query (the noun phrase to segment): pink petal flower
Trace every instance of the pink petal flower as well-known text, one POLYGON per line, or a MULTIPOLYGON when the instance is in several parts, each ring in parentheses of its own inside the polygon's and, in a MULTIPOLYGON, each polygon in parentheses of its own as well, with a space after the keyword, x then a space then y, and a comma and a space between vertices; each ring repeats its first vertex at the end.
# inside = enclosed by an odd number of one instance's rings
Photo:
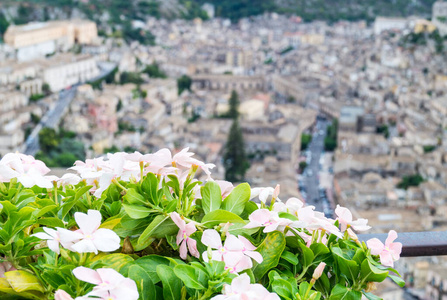
POLYGON ((394 261, 396 261, 400 258, 400 254, 402 249, 402 244, 398 242, 393 244, 393 241, 397 238, 397 234, 393 229, 389 233, 384 245, 381 241, 376 238, 371 239, 367 241, 367 245, 370 250, 372 255, 379 255, 381 263, 386 266, 394 267, 394 261))
POLYGON ((170 216, 174 223, 179 227, 179 231, 177 235, 176 240, 177 245, 181 245, 179 250, 181 259, 187 259, 187 250, 188 248, 192 256, 199 257, 199 253, 196 247, 196 241, 189 236, 197 231, 194 222, 189 222, 191 223, 186 224, 185 220, 183 220, 177 212, 173 212, 170 216))
POLYGON ((54 299, 57 300, 73 300, 73 299, 68 293, 63 290, 58 290, 55 292, 54 299))

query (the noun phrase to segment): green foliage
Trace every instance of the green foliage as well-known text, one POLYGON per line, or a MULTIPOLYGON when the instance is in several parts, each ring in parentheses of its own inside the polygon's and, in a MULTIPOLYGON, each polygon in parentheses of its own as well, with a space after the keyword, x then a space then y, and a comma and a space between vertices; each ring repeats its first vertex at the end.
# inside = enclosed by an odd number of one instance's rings
POLYGON ((225 170, 225 180, 232 182, 239 182, 243 180, 246 172, 249 167, 249 163, 246 156, 244 142, 242 132, 239 126, 238 120, 235 119, 230 129, 223 157, 225 170))
POLYGON ((54 129, 50 128, 43 128, 39 133, 39 145, 41 150, 45 152, 49 152, 57 148, 60 142, 60 138, 58 134, 54 129))
POLYGON ((428 153, 432 152, 436 149, 436 145, 425 145, 427 146, 423 146, 424 153, 428 153))
POLYGON ((403 177, 401 181, 397 185, 397 187, 403 189, 407 189, 411 186, 417 186, 424 181, 423 177, 419 174, 414 174, 412 175, 408 175, 403 177))
POLYGON ((307 150, 308 146, 312 140, 312 136, 311 134, 307 134, 303 133, 301 136, 301 151, 307 150))
POLYGON ((183 91, 187 90, 191 91, 192 80, 189 76, 185 75, 182 75, 181 77, 177 79, 178 94, 180 95, 184 92, 183 91))
POLYGON ((4 34, 9 25, 9 23, 6 18, 4 14, 2 13, 4 12, 0 12, 0 36, 4 34))
MULTIPOLYGON (((263 227, 245 228, 252 213, 258 209, 257 204, 249 200, 252 192, 247 182, 236 186, 228 196, 222 196, 223 191, 215 181, 209 180, 204 184, 194 179, 197 166, 184 169, 186 176, 174 174, 164 176, 149 172, 141 178, 126 180, 116 177, 99 198, 95 196, 86 182, 47 189, 37 187, 25 188, 15 179, 0 184, 0 258, 9 262, 18 270, 6 271, 0 281, 0 299, 53 299, 56 290, 64 290, 74 298, 92 291, 92 284, 80 281, 72 274, 75 267, 82 266, 93 269, 110 268, 135 281, 139 294, 139 299, 180 299, 201 300, 210 299, 223 292, 223 287, 237 277, 231 264, 235 261, 203 260, 204 255, 211 255, 210 251, 225 253, 233 242, 244 237, 257 249, 244 251, 261 254, 262 261, 251 260, 253 266, 238 273, 247 275, 251 283, 258 283, 279 295, 281 299, 300 300, 339 299, 361 299, 363 293, 368 299, 378 299, 365 291, 372 282, 380 282, 389 277, 402 287, 404 283, 397 271, 379 264, 379 256, 372 256, 365 244, 351 239, 347 233, 336 235, 332 233, 289 224, 267 233, 263 227), (100 229, 111 229, 122 238, 122 248, 113 253, 78 253, 61 246, 59 254, 54 253, 38 238, 32 235, 43 231, 43 227, 77 230, 79 224, 74 217, 75 212, 86 212, 91 209, 98 210, 102 216, 100 229), (199 255, 188 254, 183 260, 178 258, 182 245, 176 244, 182 221, 185 226, 194 226, 197 230, 189 235, 188 240, 194 240, 199 255), (215 246, 208 248, 202 236, 208 230, 216 230, 218 240, 213 242, 225 246, 218 250, 215 246), (315 271, 322 261, 326 266, 320 277, 315 278, 315 271), (196 197, 197 187, 201 187, 201 197, 196 197), (306 235, 312 236, 311 242, 303 241, 306 235)), ((283 220, 299 221, 297 213, 281 212, 277 216, 283 220)), ((58 134, 61 144, 73 133, 63 132, 58 134)), ((266 212, 275 208, 261 203, 260 207, 266 212)), ((329 220, 335 228, 339 227, 338 221, 329 220)))
POLYGON ((70 131, 66 131, 62 129, 58 132, 51 128, 43 128, 39 133, 39 144, 41 151, 37 153, 36 157, 45 162, 48 166, 53 167, 57 166, 62 167, 71 167, 76 160, 85 160, 85 155, 84 144, 81 142, 76 140, 76 134, 70 131))
POLYGON ((388 138, 389 136, 389 130, 388 125, 384 124, 380 125, 380 126, 376 128, 376 132, 380 134, 383 134, 385 138, 388 138))
POLYGON ((238 95, 236 91, 234 90, 233 90, 230 97, 229 102, 229 109, 227 114, 226 115, 226 116, 235 120, 238 119, 239 115, 239 105, 240 103, 238 95))
POLYGON ((123 26, 122 33, 122 37, 128 42, 137 41, 144 45, 155 45, 155 36, 149 31, 147 31, 143 29, 133 28, 130 21, 126 21, 123 26))
POLYGON ((120 76, 120 84, 122 84, 133 83, 138 85, 144 83, 144 80, 142 79, 140 74, 135 72, 122 72, 120 76))
POLYGON ((143 73, 145 73, 151 77, 156 78, 167 78, 167 77, 166 73, 161 70, 156 62, 154 62, 150 65, 147 65, 143 71, 143 73))
POLYGON ((45 95, 41 94, 34 94, 30 96, 29 100, 32 102, 36 102, 41 99, 44 98, 45 95))
POLYGON ((299 169, 302 171, 304 171, 307 166, 307 162, 305 161, 303 161, 299 163, 299 169))
POLYGON ((326 151, 334 151, 337 147, 337 138, 338 124, 338 120, 336 119, 334 119, 332 124, 331 125, 327 127, 327 134, 324 140, 324 147, 326 151))

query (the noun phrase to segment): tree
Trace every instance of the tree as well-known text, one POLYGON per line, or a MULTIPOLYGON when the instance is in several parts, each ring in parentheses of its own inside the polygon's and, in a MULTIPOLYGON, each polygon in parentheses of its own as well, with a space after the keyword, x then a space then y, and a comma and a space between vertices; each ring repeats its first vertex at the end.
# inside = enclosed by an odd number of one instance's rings
POLYGON ((184 90, 189 90, 191 91, 192 80, 189 76, 185 75, 184 75, 177 79, 178 93, 180 96, 184 90))
POLYGON ((2 12, 0 12, 0 35, 4 34, 9 25, 9 23, 6 18, 2 12))
POLYGON ((234 182, 238 182, 243 181, 246 172, 249 167, 249 163, 246 156, 243 137, 242 132, 239 126, 238 120, 235 119, 232 125, 229 133, 227 142, 225 148, 224 156, 225 178, 227 181, 234 182))
POLYGON ((54 129, 50 128, 43 128, 39 133, 39 145, 41 150, 45 153, 47 153, 57 148, 60 142, 60 138, 59 136, 54 129))
POLYGON ((227 114, 229 118, 236 119, 239 117, 239 110, 238 110, 240 102, 238 96, 237 92, 234 90, 233 90, 230 97, 229 102, 229 110, 227 114))

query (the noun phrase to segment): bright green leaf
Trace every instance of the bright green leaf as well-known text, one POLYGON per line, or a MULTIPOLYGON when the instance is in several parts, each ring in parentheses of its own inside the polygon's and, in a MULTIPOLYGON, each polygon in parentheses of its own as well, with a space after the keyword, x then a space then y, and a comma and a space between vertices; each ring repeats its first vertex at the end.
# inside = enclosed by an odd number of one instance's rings
POLYGON ((222 209, 229 211, 239 216, 244 211, 246 203, 250 200, 251 189, 248 183, 242 183, 237 186, 224 200, 222 203, 222 209))
POLYGON ((219 209, 221 206, 222 202, 221 191, 220 187, 216 182, 212 181, 208 181, 201 189, 202 203, 202 207, 205 213, 206 214, 219 209))

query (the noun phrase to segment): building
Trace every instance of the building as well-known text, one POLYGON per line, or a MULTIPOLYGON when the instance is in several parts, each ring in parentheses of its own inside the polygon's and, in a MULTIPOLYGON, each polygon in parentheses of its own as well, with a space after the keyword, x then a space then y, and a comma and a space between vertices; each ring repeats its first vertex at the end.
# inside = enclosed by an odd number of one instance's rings
POLYGON ((446 35, 447 33, 447 2, 443 1, 437 1, 433 4, 432 11, 432 21, 434 25, 438 28, 440 34, 442 35, 446 35))
POLYGON ((76 56, 66 53, 68 54, 62 54, 55 56, 50 60, 41 61, 43 72, 43 81, 48 84, 52 92, 56 92, 78 83, 85 82, 94 78, 99 75, 99 70, 97 66, 96 58, 89 55, 80 55, 76 56))
POLYGON ((401 31, 408 28, 409 26, 409 22, 407 19, 403 18, 394 18, 382 17, 378 17, 375 19, 374 26, 374 31, 375 35, 379 35, 384 31, 392 30, 396 30, 401 31))
POLYGON ((9 26, 4 35, 4 42, 16 50, 16 58, 20 61, 30 60, 54 53, 60 51, 68 51, 75 43, 84 44, 88 44, 93 42, 97 37, 97 29, 95 23, 87 20, 73 20, 69 21, 55 21, 31 23, 16 26, 16 25, 9 26))

